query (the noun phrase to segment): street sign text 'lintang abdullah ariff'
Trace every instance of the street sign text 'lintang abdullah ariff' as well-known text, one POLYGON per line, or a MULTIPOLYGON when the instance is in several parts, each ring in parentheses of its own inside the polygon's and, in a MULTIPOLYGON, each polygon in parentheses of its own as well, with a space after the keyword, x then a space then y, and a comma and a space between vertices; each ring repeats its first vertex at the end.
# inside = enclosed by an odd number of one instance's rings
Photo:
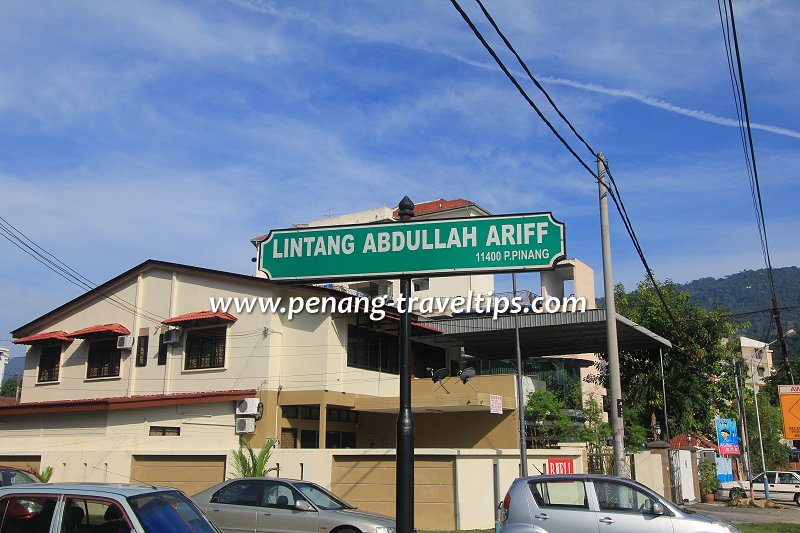
POLYGON ((554 219, 551 213, 526 214, 341 226, 285 229, 272 231, 262 243, 259 252, 259 267, 271 279, 281 281, 296 281, 346 279, 393 278, 407 275, 456 275, 464 273, 517 272, 552 269, 565 255, 565 225, 554 219))

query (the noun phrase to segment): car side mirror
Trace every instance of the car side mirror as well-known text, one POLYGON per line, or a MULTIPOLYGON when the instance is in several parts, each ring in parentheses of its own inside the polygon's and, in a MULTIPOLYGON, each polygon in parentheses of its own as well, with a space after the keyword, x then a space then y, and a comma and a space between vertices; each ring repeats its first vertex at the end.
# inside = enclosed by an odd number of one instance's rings
POLYGON ((651 510, 652 514, 659 516, 664 515, 666 511, 664 505, 658 502, 654 502, 651 510))
POLYGON ((304 511, 311 511, 314 509, 313 508, 309 502, 301 499, 302 500, 297 500, 295 503, 295 507, 297 510, 304 511))
POLYGON ((215 495, 210 498, 209 503, 218 503, 218 496, 215 495))

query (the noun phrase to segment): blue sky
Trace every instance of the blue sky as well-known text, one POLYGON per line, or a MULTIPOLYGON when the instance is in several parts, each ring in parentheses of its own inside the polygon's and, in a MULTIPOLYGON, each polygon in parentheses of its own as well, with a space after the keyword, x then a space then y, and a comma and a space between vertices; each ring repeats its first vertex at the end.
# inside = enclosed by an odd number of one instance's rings
MULTIPOLYGON (((77 1, 67 2, 0 2, 0 189, 2 216, 86 277, 101 283, 149 257, 244 273, 253 272, 251 238, 274 228, 397 202, 406 193, 415 201, 464 197, 495 213, 550 211, 567 225, 567 252, 594 267, 602 288, 597 191, 592 179, 559 144, 499 70, 452 6, 446 1, 373 2, 163 1, 77 1)), ((645 252, 657 277, 681 282, 763 267, 715 2, 610 2, 502 1, 488 3, 493 16, 557 103, 592 145, 606 153, 645 252)), ((800 108, 797 104, 800 11, 794 1, 734 2, 773 265, 800 265, 797 235, 800 228, 800 108)), ((81 293, 3 239, 0 243, 0 339, 8 339, 8 332, 81 293)), ((616 215, 612 215, 615 280, 632 289, 645 273, 616 215)), ((471 0, 461 2, 478 23, 482 15, 471 0)), ((501 44, 484 21, 479 26, 499 51, 501 44)), ((545 103, 527 83, 538 104, 545 103)))

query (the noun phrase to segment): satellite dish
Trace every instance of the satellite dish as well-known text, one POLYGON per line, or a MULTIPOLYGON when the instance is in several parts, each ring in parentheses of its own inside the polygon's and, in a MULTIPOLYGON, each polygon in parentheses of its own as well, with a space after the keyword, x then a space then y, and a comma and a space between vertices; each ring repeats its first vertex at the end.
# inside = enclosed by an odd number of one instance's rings
POLYGON ((446 368, 442 368, 432 373, 432 380, 436 383, 441 382, 444 378, 449 377, 449 370, 446 368))
POLYGON ((439 384, 445 391, 445 392, 449 394, 449 391, 444 387, 443 380, 449 376, 449 369, 445 368, 442 368, 432 373, 432 381, 439 384))
POLYGON ((477 375, 475 368, 469 367, 459 371, 458 375, 462 382, 463 383, 469 385, 477 393, 477 389, 468 382, 477 375))
POLYGON ((470 380, 476 376, 476 372, 474 368, 469 367, 465 369, 460 371, 459 372, 459 376, 461 380, 466 385, 470 380))

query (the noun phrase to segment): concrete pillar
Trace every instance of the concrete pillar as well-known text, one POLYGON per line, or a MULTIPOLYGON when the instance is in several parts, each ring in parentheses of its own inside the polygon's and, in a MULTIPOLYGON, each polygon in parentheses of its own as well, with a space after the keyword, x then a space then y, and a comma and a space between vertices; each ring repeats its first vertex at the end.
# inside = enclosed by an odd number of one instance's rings
POLYGON ((318 444, 318 448, 322 449, 326 448, 327 419, 327 404, 324 399, 320 404, 319 425, 318 444))
MULTIPOLYGON (((652 454, 657 455, 661 458, 662 472, 662 479, 664 488, 664 492, 663 496, 669 500, 674 502, 672 490, 670 471, 669 450, 669 443, 659 440, 647 443, 646 446, 652 454)), ((680 504, 681 502, 675 502, 680 504)))

